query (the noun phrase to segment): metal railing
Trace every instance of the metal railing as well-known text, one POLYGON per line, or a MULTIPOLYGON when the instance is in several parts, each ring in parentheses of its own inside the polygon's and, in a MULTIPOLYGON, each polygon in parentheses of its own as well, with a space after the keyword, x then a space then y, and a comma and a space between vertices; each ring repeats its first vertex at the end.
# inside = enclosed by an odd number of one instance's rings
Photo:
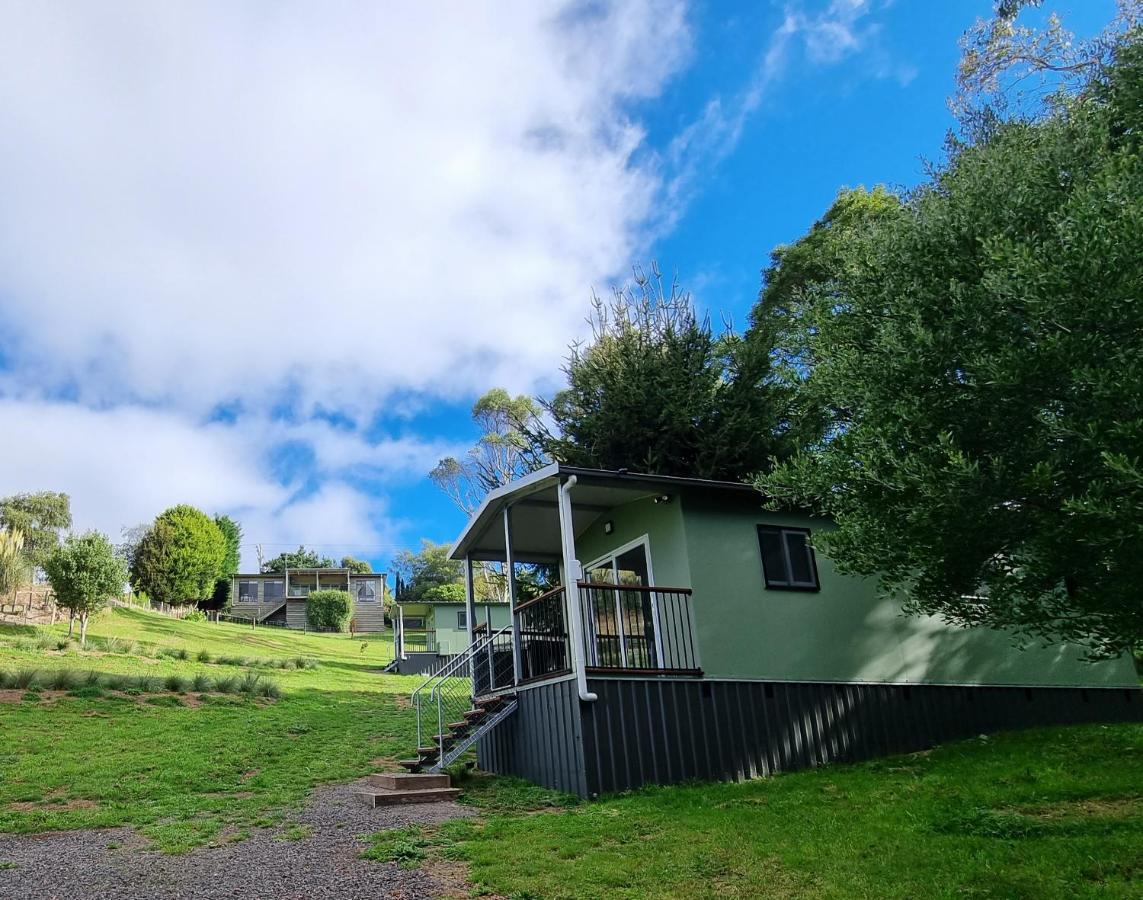
POLYGON ((438 644, 435 635, 435 629, 425 629, 427 630, 411 632, 405 630, 402 635, 402 648, 405 653, 426 652, 424 653, 438 652, 438 644))
POLYGON ((472 677, 476 673, 478 692, 487 693, 499 687, 512 686, 513 680, 511 639, 511 627, 507 626, 477 640, 414 690, 411 700, 416 712, 418 749, 429 746, 436 746, 438 750, 436 763, 430 763, 430 767, 442 763, 449 749, 449 725, 461 720, 472 705, 473 685, 472 677), (431 738, 433 745, 425 743, 431 738))
POLYGON ((520 658, 520 682, 526 682, 569 672, 571 668, 571 659, 565 611, 565 589, 561 586, 515 606, 514 614, 519 628, 520 658))
POLYGON ((587 669, 635 672, 643 674, 697 674, 700 670, 695 647, 690 588, 603 584, 580 582, 578 586, 582 615, 587 669))

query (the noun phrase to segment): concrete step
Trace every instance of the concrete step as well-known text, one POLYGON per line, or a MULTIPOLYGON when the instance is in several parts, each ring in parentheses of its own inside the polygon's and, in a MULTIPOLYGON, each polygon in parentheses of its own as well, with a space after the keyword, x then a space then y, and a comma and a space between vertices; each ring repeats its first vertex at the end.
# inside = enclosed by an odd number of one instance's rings
POLYGON ((456 800, 461 790, 453 788, 440 788, 409 790, 391 790, 375 787, 369 787, 357 792, 357 796, 370 807, 377 807, 421 803, 430 803, 456 800))
POLYGON ((376 773, 368 776, 370 784, 374 787, 390 790, 410 791, 439 789, 451 787, 451 780, 449 775, 445 774, 376 773))

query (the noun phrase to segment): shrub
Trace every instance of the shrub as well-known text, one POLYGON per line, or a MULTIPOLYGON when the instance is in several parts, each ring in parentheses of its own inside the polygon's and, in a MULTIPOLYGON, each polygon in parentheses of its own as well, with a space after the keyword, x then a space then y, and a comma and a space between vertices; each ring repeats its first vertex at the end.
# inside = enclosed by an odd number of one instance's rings
POLYGON ((50 674, 45 681, 46 686, 53 690, 59 690, 68 691, 77 687, 80 682, 80 678, 77 672, 70 669, 60 669, 50 674))
POLYGON ((35 669, 29 669, 25 668, 17 671, 14 675, 13 687, 27 690, 34 687, 38 687, 41 681, 40 672, 35 669))
POLYGON ((180 675, 174 674, 166 676, 163 683, 166 690, 176 693, 184 693, 188 686, 187 679, 180 675))
POLYGON ((185 622, 203 622, 207 621, 207 616, 203 611, 195 609, 191 611, 184 616, 182 620, 185 622))
POLYGON ((353 615, 353 605, 349 592, 334 590, 319 590, 309 594, 306 604, 307 621, 311 627, 329 629, 343 632, 347 631, 353 615))

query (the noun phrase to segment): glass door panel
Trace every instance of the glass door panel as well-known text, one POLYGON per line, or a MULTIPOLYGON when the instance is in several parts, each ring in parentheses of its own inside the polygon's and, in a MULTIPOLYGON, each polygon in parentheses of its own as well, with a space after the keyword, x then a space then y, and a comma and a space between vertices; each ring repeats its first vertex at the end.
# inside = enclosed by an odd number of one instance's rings
POLYGON ((622 590, 622 586, 646 587, 650 584, 646 546, 641 544, 588 569, 588 581, 594 584, 619 586, 620 589, 589 590, 590 604, 588 611, 593 640, 589 652, 590 664, 598 666, 647 669, 659 666, 656 636, 656 612, 653 594, 647 591, 622 590))

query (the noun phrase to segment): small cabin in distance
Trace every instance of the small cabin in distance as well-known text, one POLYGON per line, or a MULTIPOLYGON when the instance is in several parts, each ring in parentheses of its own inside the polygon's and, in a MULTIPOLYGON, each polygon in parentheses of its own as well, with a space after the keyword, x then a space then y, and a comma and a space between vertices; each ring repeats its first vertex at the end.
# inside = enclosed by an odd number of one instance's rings
POLYGON ((344 568, 323 568, 289 569, 280 573, 237 574, 232 577, 230 614, 233 618, 252 620, 258 624, 277 625, 297 629, 307 629, 306 599, 315 589, 348 591, 353 601, 354 613, 351 629, 356 632, 379 632, 384 630, 383 599, 385 595, 387 577, 385 573, 358 574, 344 568))

